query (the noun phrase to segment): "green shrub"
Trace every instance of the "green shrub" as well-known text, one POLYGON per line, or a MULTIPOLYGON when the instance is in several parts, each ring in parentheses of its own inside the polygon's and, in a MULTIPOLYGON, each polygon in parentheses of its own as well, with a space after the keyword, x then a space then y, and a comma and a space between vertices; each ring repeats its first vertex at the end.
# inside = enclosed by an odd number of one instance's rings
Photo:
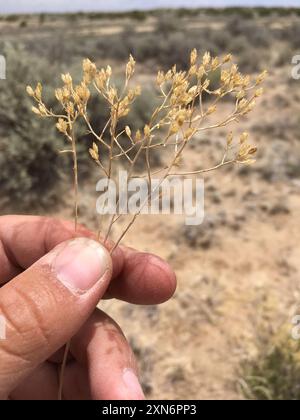
POLYGON ((272 39, 272 35, 271 31, 261 24, 254 20, 244 19, 237 15, 233 15, 228 21, 225 32, 229 33, 233 40, 240 36, 244 36, 246 40, 246 45, 255 47, 256 48, 266 48, 270 46, 272 39))
POLYGON ((50 129, 48 125, 39 120, 33 120, 30 103, 25 90, 26 83, 32 83, 32 73, 37 77, 45 72, 47 66, 44 62, 44 70, 39 62, 29 59, 27 54, 23 50, 6 46, 3 50, 7 60, 7 80, 1 82, 0 91, 1 108, 0 113, 0 145, 1 149, 0 158, 1 171, 0 176, 1 200, 2 204, 11 211, 24 211, 36 207, 43 207, 58 200, 60 192, 60 181, 59 158, 57 151, 58 146, 55 142, 54 130, 50 129))
POLYGON ((300 48, 300 25, 297 21, 297 23, 292 24, 289 28, 282 31, 282 36, 284 40, 289 42, 292 46, 293 48, 298 49, 300 48))
POLYGON ((21 28, 26 28, 28 25, 28 23, 26 19, 24 19, 20 21, 19 26, 21 28))
POLYGON ((45 13, 40 13, 39 16, 39 24, 42 25, 45 23, 47 17, 45 13))
POLYGON ((19 15, 11 14, 12 15, 7 15, 5 18, 6 21, 11 23, 16 22, 18 22, 20 18, 20 16, 19 15))
MULTIPOLYGON (((64 70, 40 57, 39 61, 31 54, 30 59, 27 52, 21 48, 7 45, 0 48, 7 60, 7 80, 0 83, 0 95, 1 106, 0 115, 0 159, 1 171, 0 175, 1 201, 2 208, 15 212, 28 211, 37 207, 45 208, 60 203, 63 195, 65 182, 61 182, 64 173, 70 173, 71 161, 68 155, 59 155, 58 150, 65 148, 62 138, 47 120, 33 118, 31 110, 31 103, 25 90, 27 84, 34 85, 39 79, 43 81, 45 97, 50 105, 53 97, 53 89, 62 83, 53 78, 53 74, 64 70)), ((153 109, 154 93, 149 90, 148 94, 137 100, 133 108, 130 118, 124 119, 124 123, 141 129, 149 118, 149 111, 153 109)), ((86 141, 78 142, 83 144, 78 151, 80 166, 80 180, 90 176, 94 168, 87 156, 87 152, 92 140, 83 125, 79 127, 77 135, 86 141)), ((108 110, 94 95, 91 100, 93 104, 90 117, 92 124, 97 131, 108 120, 108 110)), ((72 73, 79 76, 81 70, 79 66, 73 66, 72 73)), ((53 101, 52 108, 56 106, 53 101)))
POLYGON ((116 12, 104 13, 106 12, 99 13, 93 12, 95 13, 90 13, 86 14, 87 17, 92 20, 98 20, 107 19, 111 20, 127 18, 129 19, 133 19, 137 21, 143 21, 148 18, 146 17, 151 15, 151 12, 147 12, 140 10, 132 10, 134 11, 122 12, 116 12))
POLYGON ((177 31, 180 27, 180 22, 174 17, 170 18, 169 13, 165 12, 158 17, 156 27, 156 33, 157 33, 164 37, 168 37, 171 33, 177 31))
POLYGON ((299 343, 292 342, 291 338, 287 337, 276 345, 271 345, 268 351, 262 350, 255 360, 250 361, 243 366, 243 378, 240 382, 242 392, 246 399, 257 400, 300 400, 300 374, 299 351, 299 343))

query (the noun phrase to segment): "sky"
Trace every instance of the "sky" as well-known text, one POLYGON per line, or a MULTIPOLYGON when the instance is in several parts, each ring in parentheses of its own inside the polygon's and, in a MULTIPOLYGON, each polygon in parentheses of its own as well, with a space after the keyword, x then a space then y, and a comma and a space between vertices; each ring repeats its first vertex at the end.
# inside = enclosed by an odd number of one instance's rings
POLYGON ((289 6, 300 7, 300 0, 214 0, 71 0, 8 0, 10 1, 0 0, 0 13, 7 14, 7 13, 60 12, 95 11, 120 11, 138 9, 148 9, 166 7, 214 7, 237 6, 289 6))

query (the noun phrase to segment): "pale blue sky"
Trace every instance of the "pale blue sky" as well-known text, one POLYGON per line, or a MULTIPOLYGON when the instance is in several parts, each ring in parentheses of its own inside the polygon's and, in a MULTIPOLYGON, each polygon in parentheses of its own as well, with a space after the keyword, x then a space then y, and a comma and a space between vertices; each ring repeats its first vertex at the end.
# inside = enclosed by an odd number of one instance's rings
POLYGON ((135 9, 144 9, 166 7, 212 7, 235 6, 289 6, 300 7, 300 0, 238 0, 126 0, 49 0, 0 0, 0 13, 20 13, 43 12, 59 12, 82 11, 117 11, 135 9))

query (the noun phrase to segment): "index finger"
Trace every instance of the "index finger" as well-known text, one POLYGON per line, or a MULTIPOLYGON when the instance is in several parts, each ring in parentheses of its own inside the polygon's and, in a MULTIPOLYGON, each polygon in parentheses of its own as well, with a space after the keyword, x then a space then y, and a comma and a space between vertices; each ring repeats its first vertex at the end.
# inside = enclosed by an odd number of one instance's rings
MULTIPOLYGON (((74 230, 74 223, 67 221, 47 217, 27 216, 1 216, 0 221, 0 285, 10 280, 37 261, 59 244, 75 237, 88 237, 96 240, 96 235, 83 226, 79 225, 77 231, 74 230)), ((106 295, 111 298, 115 297, 130 302, 138 304, 155 304, 167 300, 174 292, 176 285, 175 275, 168 265, 156 256, 140 252, 124 247, 118 247, 112 255, 113 263, 113 280, 106 295)), ((108 244, 108 247, 113 247, 113 244, 108 244)))

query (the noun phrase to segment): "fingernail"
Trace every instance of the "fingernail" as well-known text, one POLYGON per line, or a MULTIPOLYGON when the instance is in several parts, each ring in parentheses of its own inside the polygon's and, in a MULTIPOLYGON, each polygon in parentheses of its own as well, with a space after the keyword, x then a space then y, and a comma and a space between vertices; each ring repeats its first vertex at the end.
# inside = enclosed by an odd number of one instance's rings
POLYGON ((145 398, 144 394, 139 381, 136 375, 132 369, 125 369, 123 373, 123 380, 128 390, 128 392, 133 400, 144 400, 145 398))
POLYGON ((57 279, 73 292, 80 294, 86 292, 96 285, 110 268, 111 266, 109 253, 104 247, 95 241, 85 238, 77 238, 63 245, 64 246, 61 251, 59 251, 52 263, 52 268, 56 275, 57 279))

